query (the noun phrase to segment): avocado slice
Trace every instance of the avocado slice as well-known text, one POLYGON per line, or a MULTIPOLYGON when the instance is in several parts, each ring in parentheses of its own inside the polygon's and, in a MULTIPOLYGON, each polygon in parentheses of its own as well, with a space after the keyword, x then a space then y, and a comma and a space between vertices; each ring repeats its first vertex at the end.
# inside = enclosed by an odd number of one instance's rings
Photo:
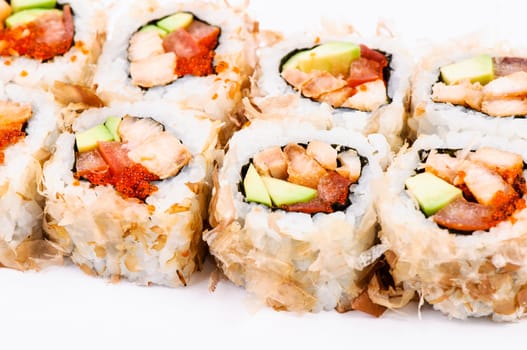
POLYGON ((31 9, 52 9, 56 7, 56 0, 11 0, 10 4, 14 13, 24 10, 31 9))
POLYGON ((252 163, 250 165, 244 179, 243 183, 246 197, 247 201, 259 203, 264 204, 270 207, 272 206, 271 200, 267 189, 265 185, 252 163))
POLYGON ((299 69, 299 63, 302 59, 306 60, 310 52, 310 50, 305 50, 297 53, 290 57, 282 66, 282 71, 284 71, 291 68, 298 69, 299 69))
POLYGON ((471 83, 479 82, 483 85, 494 79, 494 69, 492 57, 488 55, 484 54, 472 58, 456 62, 452 64, 444 66, 440 68, 441 78, 445 83, 449 85, 457 83, 463 80, 470 80, 471 83))
POLYGON ((452 185, 438 177, 428 172, 424 172, 411 177, 406 180, 405 184, 409 192, 414 196, 425 215, 429 216, 434 214, 453 200, 462 195, 462 190, 452 185))
POLYGON ((122 119, 114 116, 109 116, 111 117, 108 117, 104 124, 104 125, 108 130, 112 136, 114 141, 120 142, 121 140, 119 133, 118 134, 118 129, 122 119))
MULTIPOLYGON (((350 65, 353 60, 360 58, 360 47, 355 44, 347 42, 329 42, 318 46, 310 50, 305 54, 297 58, 297 65, 300 70, 306 73, 316 70, 326 71, 336 76, 347 76, 349 73, 350 65)), ((291 58, 294 59, 296 55, 291 58)))
POLYGON ((178 29, 186 28, 192 23, 193 19, 193 15, 189 13, 183 12, 180 12, 164 18, 158 21, 156 25, 169 33, 174 31, 178 29))
POLYGON ((309 187, 303 186, 267 176, 263 176, 261 177, 268 191, 272 201, 278 207, 291 204, 307 202, 316 197, 318 191, 309 187))
POLYGON ((62 15, 62 11, 55 9, 27 9, 29 10, 24 10, 16 13, 8 17, 5 21, 6 27, 10 28, 25 24, 34 21, 39 17, 45 14, 55 12, 62 15))
POLYGON ((168 33, 167 31, 155 25, 150 24, 150 25, 143 26, 139 31, 140 32, 145 32, 152 31, 156 32, 162 37, 166 36, 168 33))
POLYGON ((86 152, 97 148, 98 142, 101 141, 113 141, 114 139, 112 134, 105 125, 101 124, 84 131, 75 134, 77 148, 79 152, 86 152))

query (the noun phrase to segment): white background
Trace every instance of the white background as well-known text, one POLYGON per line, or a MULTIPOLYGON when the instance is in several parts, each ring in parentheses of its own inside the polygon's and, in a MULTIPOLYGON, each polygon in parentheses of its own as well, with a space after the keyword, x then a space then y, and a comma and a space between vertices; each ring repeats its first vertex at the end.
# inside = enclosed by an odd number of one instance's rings
MULTIPOLYGON (((0 349, 107 349, 111 347, 122 349, 167 349, 216 347, 220 349, 317 348, 352 348, 356 347, 421 349, 472 346, 483 348, 513 346, 522 347, 527 336, 527 321, 510 324, 495 324, 487 320, 454 321, 448 319, 427 307, 422 309, 422 318, 418 318, 416 304, 398 312, 388 312, 378 320, 357 312, 342 314, 334 312, 301 315, 274 311, 258 305, 240 289, 225 281, 220 283, 215 293, 208 292, 208 280, 211 269, 210 263, 204 272, 195 275, 188 288, 139 287, 123 282, 116 284, 86 276, 73 266, 51 268, 39 273, 0 270, 0 349)), ((385 20, 416 57, 432 44, 448 43, 455 36, 482 31, 503 39, 519 33, 523 35, 525 10, 522 2, 498 1, 489 4, 485 1, 437 1, 433 6, 430 2, 382 1, 273 1, 251 0, 250 12, 261 24, 261 28, 288 31, 299 31, 317 28, 321 19, 351 23, 364 35, 373 35, 377 20, 385 20)))

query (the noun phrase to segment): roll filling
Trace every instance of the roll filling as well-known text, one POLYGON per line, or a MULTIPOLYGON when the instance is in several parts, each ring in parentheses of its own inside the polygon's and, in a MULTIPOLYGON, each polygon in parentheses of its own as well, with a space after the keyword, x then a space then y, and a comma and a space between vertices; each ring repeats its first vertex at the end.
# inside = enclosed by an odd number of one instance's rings
POLYGON ((389 76, 389 56, 379 51, 371 49, 365 45, 358 45, 348 42, 328 42, 309 49, 302 49, 291 52, 283 58, 280 67, 280 72, 283 79, 306 97, 318 102, 325 102, 336 108, 345 107, 369 112, 388 102, 387 83, 389 76))
POLYGON ((0 3, 0 56, 24 56, 35 59, 45 61, 64 54, 73 46, 74 31, 73 14, 70 5, 57 6, 56 1, 33 1, 28 6, 24 6, 24 1, 15 1, 7 2, 3 0, 0 3))
POLYGON ((215 74, 215 69, 213 65, 213 61, 220 34, 220 28, 203 22, 190 13, 186 12, 179 12, 151 22, 144 26, 131 37, 128 50, 128 56, 130 63, 130 74, 134 85, 146 88, 168 84, 185 75, 204 76, 215 74))

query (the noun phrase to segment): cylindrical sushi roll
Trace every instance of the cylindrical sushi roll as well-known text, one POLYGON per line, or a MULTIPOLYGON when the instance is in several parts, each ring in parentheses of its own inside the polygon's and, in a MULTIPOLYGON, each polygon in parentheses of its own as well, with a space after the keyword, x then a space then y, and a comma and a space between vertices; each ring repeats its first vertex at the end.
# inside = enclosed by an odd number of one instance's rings
POLYGON ((42 169, 41 164, 49 157, 54 141, 58 134, 58 124, 57 117, 59 111, 53 100, 53 96, 41 91, 24 88, 14 85, 0 85, 0 225, 2 229, 0 233, 0 266, 20 269, 39 268, 44 264, 46 259, 60 258, 61 254, 42 238, 42 216, 44 200, 38 191, 40 186, 42 169))
POLYGON ((382 227, 380 238, 387 251, 386 255, 395 287, 417 291, 423 299, 450 317, 459 318, 490 316, 495 320, 514 320, 526 314, 527 296, 527 223, 525 165, 527 158, 527 141, 488 136, 483 138, 479 133, 448 133, 444 139, 437 136, 420 136, 410 149, 399 155, 388 170, 378 201, 379 217, 382 227))
MULTIPOLYGON (((290 37, 258 50, 258 63, 253 81, 252 102, 266 115, 286 113, 292 117, 313 122, 323 127, 339 126, 365 133, 380 132, 386 136, 390 144, 397 146, 401 144, 400 134, 405 121, 406 99, 409 89, 410 62, 408 56, 395 39, 382 36, 367 38, 352 32, 346 34, 306 34, 290 37)), ((261 117, 257 113, 253 118, 261 117)))
POLYGON ((527 123, 525 119, 527 112, 527 49, 516 46, 512 48, 510 43, 490 43, 472 38, 469 43, 455 43, 446 47, 437 48, 429 53, 421 62, 412 80, 412 117, 408 123, 414 134, 431 133, 461 132, 468 130, 478 130, 485 133, 513 137, 523 137, 527 132, 527 123))
POLYGON ((192 273, 201 266, 204 250, 201 234, 210 190, 209 180, 219 124, 194 111, 177 111, 171 106, 158 102, 129 104, 99 109, 91 109, 81 114, 73 126, 73 133, 64 133, 59 136, 54 154, 44 167, 44 192, 46 199, 44 227, 50 239, 58 243, 77 265, 85 272, 114 279, 123 277, 140 284, 157 284, 169 286, 186 285, 192 273))
POLYGON ((367 272, 364 268, 374 260, 373 254, 362 254, 374 245, 376 216, 373 206, 373 189, 382 172, 379 162, 388 154, 389 146, 382 135, 371 135, 368 139, 361 134, 338 128, 331 130, 316 130, 310 123, 256 121, 232 136, 222 167, 215 181, 211 206, 211 224, 215 227, 204 235, 210 251, 227 277, 237 285, 243 286, 260 300, 277 309, 296 311, 317 311, 337 308, 340 312, 360 307, 353 304, 363 290, 367 272))
POLYGON ((162 100, 178 104, 184 108, 192 108, 204 111, 215 119, 238 124, 237 115, 238 104, 242 96, 242 91, 248 83, 251 44, 252 40, 247 30, 248 23, 244 14, 222 4, 197 1, 179 1, 162 0, 155 2, 146 1, 131 3, 119 2, 113 10, 108 31, 109 39, 103 49, 95 78, 98 93, 108 104, 116 101, 155 100, 162 100))
POLYGON ((64 0, 37 0, 33 1, 19 0, 0 0, 0 75, 5 83, 11 81, 23 86, 51 86, 56 80, 76 84, 88 84, 92 74, 94 64, 100 51, 100 47, 104 38, 105 13, 102 9, 102 1, 64 0))

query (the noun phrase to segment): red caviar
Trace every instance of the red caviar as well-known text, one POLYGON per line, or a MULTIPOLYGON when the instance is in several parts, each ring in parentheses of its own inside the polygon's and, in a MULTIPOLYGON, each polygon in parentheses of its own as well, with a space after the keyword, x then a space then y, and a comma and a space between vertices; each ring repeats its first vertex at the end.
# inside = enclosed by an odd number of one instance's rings
POLYGON ((65 53, 72 47, 74 30, 71 8, 67 5, 64 5, 61 18, 53 14, 47 15, 41 19, 11 28, 0 30, 0 56, 25 56, 36 59, 43 60, 47 60, 65 53))
POLYGON ((96 173, 90 173, 83 175, 88 181, 94 185, 113 185, 118 192, 122 194, 124 198, 136 198, 143 200, 156 191, 157 191, 157 186, 150 184, 150 181, 160 180, 158 176, 149 172, 145 167, 139 164, 135 164, 125 167, 120 173, 113 174, 108 170, 104 172, 96 173))
POLYGON ((3 164, 4 160, 4 150, 9 146, 16 143, 26 135, 23 131, 15 129, 11 130, 0 130, 0 164, 3 164))

